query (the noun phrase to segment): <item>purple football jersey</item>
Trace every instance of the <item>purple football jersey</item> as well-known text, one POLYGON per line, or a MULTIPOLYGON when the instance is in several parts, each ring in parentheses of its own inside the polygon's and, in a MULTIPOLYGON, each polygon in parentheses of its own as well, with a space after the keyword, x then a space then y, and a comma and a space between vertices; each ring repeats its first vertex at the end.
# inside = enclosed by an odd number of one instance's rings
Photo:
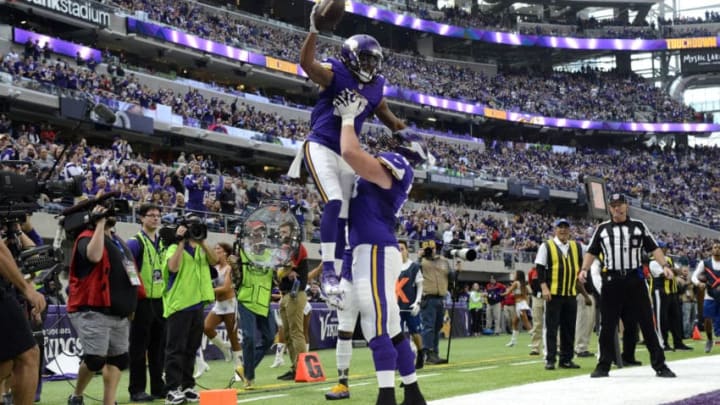
POLYGON ((377 158, 391 173, 393 180, 391 188, 386 190, 364 179, 357 177, 354 191, 350 203, 348 223, 349 229, 349 244, 353 248, 360 244, 367 244, 386 245, 397 244, 397 239, 395 233, 396 218, 407 199, 412 186, 414 173, 412 168, 406 159, 400 154, 390 152, 380 153, 377 158))
POLYGON ((325 146, 340 154, 340 140, 341 118, 334 113, 333 99, 344 89, 351 89, 355 90, 367 99, 368 103, 364 111, 355 118, 355 132, 360 134, 363 124, 367 117, 371 115, 383 98, 383 87, 386 79, 379 74, 371 83, 365 84, 359 82, 340 60, 329 58, 322 63, 328 66, 334 74, 331 84, 320 92, 318 101, 311 114, 311 131, 307 139, 325 146))

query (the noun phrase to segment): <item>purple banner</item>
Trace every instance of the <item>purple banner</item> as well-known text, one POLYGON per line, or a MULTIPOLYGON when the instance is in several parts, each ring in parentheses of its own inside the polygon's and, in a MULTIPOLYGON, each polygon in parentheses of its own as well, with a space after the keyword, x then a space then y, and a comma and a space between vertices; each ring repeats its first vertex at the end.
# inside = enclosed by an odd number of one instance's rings
POLYGON ((91 58, 100 63, 102 59, 101 51, 92 48, 44 35, 28 31, 18 28, 13 28, 13 42, 20 44, 24 44, 29 40, 34 43, 36 39, 41 47, 48 42, 53 52, 75 58, 79 52, 81 57, 85 60, 91 58))
POLYGON ((718 41, 716 37, 699 38, 671 39, 657 39, 653 40, 637 39, 585 38, 521 35, 512 32, 490 31, 449 25, 422 19, 403 14, 398 14, 389 10, 351 1, 346 1, 346 12, 355 14, 397 26, 438 35, 505 45, 545 47, 563 49, 590 50, 612 50, 645 51, 694 48, 717 47, 718 41))

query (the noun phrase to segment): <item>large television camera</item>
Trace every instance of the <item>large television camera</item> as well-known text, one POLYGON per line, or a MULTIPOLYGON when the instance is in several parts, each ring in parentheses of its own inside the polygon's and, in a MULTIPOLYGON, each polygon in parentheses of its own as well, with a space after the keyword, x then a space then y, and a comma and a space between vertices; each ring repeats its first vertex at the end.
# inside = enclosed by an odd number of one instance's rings
POLYGON ((73 206, 63 210, 60 222, 64 229, 71 239, 80 232, 96 222, 102 218, 116 218, 122 215, 128 215, 130 210, 128 201, 119 199, 120 193, 116 191, 104 194, 98 198, 92 197, 84 200, 73 206), (93 209, 98 205, 103 206, 107 210, 101 214, 93 213, 93 209))
POLYGON ((159 236, 165 246, 178 243, 182 240, 192 240, 198 242, 207 239, 208 234, 208 230, 207 226, 200 217, 194 216, 192 215, 181 219, 174 224, 165 226, 158 231, 159 236), (187 230, 182 238, 179 238, 176 233, 179 226, 184 226, 187 230))
POLYGON ((39 179, 37 168, 32 162, 24 161, 3 161, 0 170, 0 222, 6 225, 12 223, 23 223, 27 215, 31 214, 41 207, 37 202, 44 193, 49 199, 78 196, 82 194, 82 178, 78 177, 67 180, 56 180, 52 181, 39 179))
POLYGON ((53 295, 59 293, 61 286, 59 275, 63 269, 64 256, 62 249, 56 248, 50 245, 46 245, 26 250, 22 252, 15 258, 19 269, 23 274, 34 275, 34 283, 37 285, 42 285, 46 294, 53 295))

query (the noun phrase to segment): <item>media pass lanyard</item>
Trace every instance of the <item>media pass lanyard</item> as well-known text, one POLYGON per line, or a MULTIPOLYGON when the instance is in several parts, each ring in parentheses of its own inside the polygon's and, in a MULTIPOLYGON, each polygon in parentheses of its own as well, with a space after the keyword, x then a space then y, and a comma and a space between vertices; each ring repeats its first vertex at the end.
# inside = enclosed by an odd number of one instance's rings
POLYGON ((122 260, 124 268, 128 276, 131 285, 137 287, 141 285, 141 281, 140 281, 134 260, 131 260, 126 253, 124 245, 117 239, 113 236, 111 236, 111 239, 115 245, 119 248, 122 256, 122 260))
MULTIPOLYGON (((151 244, 154 254, 150 253, 148 254, 149 262, 152 274, 151 275, 153 284, 160 284, 163 282, 162 273, 160 269, 160 259, 159 244, 160 242, 157 237, 155 242, 150 239, 143 231, 141 237, 151 244)), ((146 245, 148 244, 144 243, 146 245)))

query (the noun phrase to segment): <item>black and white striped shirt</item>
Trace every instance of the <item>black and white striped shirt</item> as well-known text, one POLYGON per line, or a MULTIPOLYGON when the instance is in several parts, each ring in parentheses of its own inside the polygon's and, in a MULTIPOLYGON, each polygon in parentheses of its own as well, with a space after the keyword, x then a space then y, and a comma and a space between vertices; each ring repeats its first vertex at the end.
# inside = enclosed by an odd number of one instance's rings
POLYGON ((647 227, 642 221, 629 218, 625 222, 616 223, 609 220, 598 225, 593 235, 587 252, 597 257, 602 252, 604 256, 604 262, 608 271, 628 270, 635 270, 641 267, 641 253, 643 249, 649 253, 658 248, 657 243, 647 227))

